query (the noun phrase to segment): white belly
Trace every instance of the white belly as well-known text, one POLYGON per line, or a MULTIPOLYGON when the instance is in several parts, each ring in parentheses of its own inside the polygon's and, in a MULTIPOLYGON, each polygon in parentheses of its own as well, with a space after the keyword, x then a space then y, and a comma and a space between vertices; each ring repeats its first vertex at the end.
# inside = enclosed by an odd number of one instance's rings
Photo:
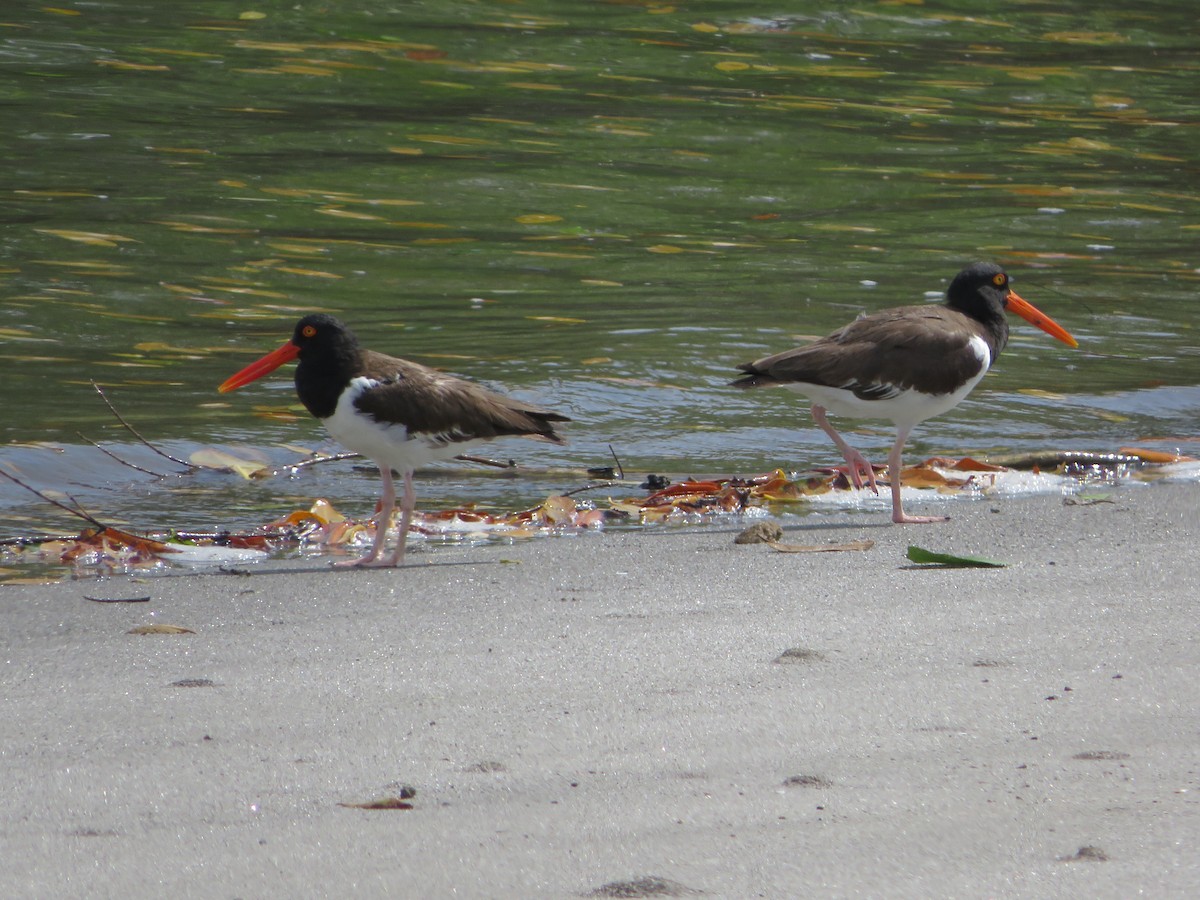
POLYGON ((473 442, 457 441, 442 443, 423 435, 411 436, 404 425, 377 422, 355 409, 354 400, 361 392, 374 384, 369 378, 356 378, 341 396, 333 415, 321 421, 330 435, 347 449, 360 453, 382 467, 388 466, 403 473, 437 460, 449 459, 464 452, 473 442))
POLYGON ((991 361, 987 345, 982 339, 975 337, 970 343, 981 363, 979 372, 953 392, 942 394, 927 394, 911 389, 902 391, 894 396, 880 399, 866 399, 858 397, 850 390, 800 382, 788 383, 784 387, 806 396, 835 415, 859 418, 890 420, 898 426, 910 426, 947 411, 960 403, 980 381, 989 369, 991 361))

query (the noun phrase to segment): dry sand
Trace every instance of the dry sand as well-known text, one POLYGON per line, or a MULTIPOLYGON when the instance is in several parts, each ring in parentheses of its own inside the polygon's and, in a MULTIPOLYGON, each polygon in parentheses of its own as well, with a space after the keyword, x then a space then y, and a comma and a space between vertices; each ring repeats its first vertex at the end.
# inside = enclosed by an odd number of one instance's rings
POLYGON ((553 897, 592 896, 839 897, 1200 897, 1200 615, 1200 485, 1125 486, 1097 505, 1065 505, 1061 496, 955 503, 946 525, 891 527, 882 514, 822 514, 786 531, 788 543, 876 540, 867 553, 784 554, 731 541, 745 523, 555 538, 512 545, 414 552, 403 570, 329 571, 326 561, 263 564, 247 577, 213 574, 0 588, 2 683, 0 897, 553 897), (997 570, 914 569, 903 555, 909 542, 938 550, 991 556, 1011 562, 997 570), (338 805, 409 794, 412 810, 364 810, 338 805), (136 636, 127 631, 150 621, 185 626, 194 634, 136 636), (147 604, 94 603, 83 597, 151 597, 147 604))

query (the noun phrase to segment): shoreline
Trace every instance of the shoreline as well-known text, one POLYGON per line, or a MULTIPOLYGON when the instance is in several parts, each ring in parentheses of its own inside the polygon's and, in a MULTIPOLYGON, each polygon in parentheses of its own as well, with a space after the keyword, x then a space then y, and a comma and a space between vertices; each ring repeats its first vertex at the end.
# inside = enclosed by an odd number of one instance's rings
POLYGON ((2 590, 7 724, 0 751, 10 777, 2 825, 0 891, 8 896, 319 896, 353 891, 362 896, 767 896, 1189 896, 1200 892, 1200 779, 1195 766, 1200 649, 1195 642, 1195 598, 1200 595, 1200 484, 1121 486, 1104 503, 1067 505, 1055 494, 951 504, 948 524, 892 527, 884 514, 827 513, 784 524, 785 543, 876 542, 868 552, 788 553, 732 542, 746 522, 603 533, 413 552, 401 570, 330 570, 325 559, 262 562, 245 575, 187 574, 7 586, 2 590), (921 569, 904 559, 907 544, 1007 561, 1005 569, 921 569), (400 796, 414 808, 369 811, 339 805, 400 796), (128 634, 147 622, 183 626, 192 634, 128 634), (147 603, 92 603, 83 596, 148 596, 147 603))

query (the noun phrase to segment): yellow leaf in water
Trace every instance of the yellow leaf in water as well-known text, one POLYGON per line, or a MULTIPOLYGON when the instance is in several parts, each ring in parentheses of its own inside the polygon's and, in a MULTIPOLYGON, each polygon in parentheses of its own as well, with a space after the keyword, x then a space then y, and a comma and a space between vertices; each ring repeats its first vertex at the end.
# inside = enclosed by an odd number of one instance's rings
POLYGON ((243 459, 225 451, 214 448, 203 448, 191 454, 189 462, 201 468, 232 471, 244 478, 249 479, 257 473, 270 468, 262 462, 243 459))
POLYGON ((1121 34, 1113 32, 1091 32, 1080 31, 1076 32, 1056 32, 1044 34, 1044 39, 1066 43, 1079 44, 1106 45, 1127 42, 1128 38, 1121 34))
POLYGON ((261 50, 291 53, 300 53, 304 52, 308 49, 305 45, 297 43, 290 43, 244 40, 239 40, 233 45, 241 49, 261 50))
POLYGON ((313 504, 309 511, 311 515, 315 516, 326 523, 340 523, 345 521, 345 516, 338 512, 328 500, 323 498, 318 498, 313 504))
POLYGON ((1118 149, 1107 142, 1079 137, 1072 137, 1065 142, 1067 147, 1074 149, 1106 151, 1112 151, 1118 149))
POLYGON ((718 70, 727 72, 742 71, 752 68, 750 64, 745 62, 733 60, 727 60, 716 63, 713 67, 718 70))
POLYGON ((581 283, 597 286, 624 287, 623 283, 615 281, 600 279, 581 279, 581 283))
POLYGON ((303 75, 321 77, 327 77, 336 73, 333 70, 311 65, 289 64, 280 65, 268 71, 279 74, 288 74, 303 75))
POLYGON ((1067 400, 1067 396, 1063 394, 1031 388, 1018 389, 1018 393, 1038 398, 1059 401, 1067 400))
POLYGON ((333 279, 341 279, 343 276, 323 271, 284 266, 278 266, 274 271, 310 277, 333 279))
POLYGON ((380 221, 382 217, 374 215, 333 207, 325 207, 317 210, 320 213, 332 216, 350 219, 374 221, 380 221))
POLYGON ((1134 105, 1134 99, 1128 96, 1097 93, 1092 95, 1092 102, 1094 106, 1109 107, 1129 107, 1134 105))
POLYGON ((129 634, 141 635, 164 634, 195 634, 193 630, 179 626, 155 623, 157 624, 142 625, 134 627, 127 632, 129 634))
POLYGON ((238 18, 242 20, 261 20, 266 18, 268 14, 257 11, 245 11, 239 14, 238 18))
POLYGON ((274 249, 282 253, 288 254, 309 256, 318 255, 324 255, 328 254, 328 250, 324 247, 306 244, 272 241, 267 243, 274 249))
POLYGON ((1123 202, 1120 205, 1125 208, 1136 209, 1144 211, 1162 213, 1176 213, 1180 210, 1147 204, 1123 202))
POLYGON ((651 136, 652 132, 626 127, 600 124, 600 125, 593 126, 594 130, 601 131, 604 133, 619 136, 629 136, 636 137, 651 136))
POLYGON ((121 70, 132 71, 169 71, 169 67, 161 64, 140 64, 119 60, 103 60, 95 60, 97 65, 121 70))
POLYGON ((696 23, 691 26, 693 30, 703 33, 716 33, 720 31, 718 26, 705 22, 696 23))
POLYGON ((682 248, 671 245, 660 244, 646 248, 649 252, 665 254, 671 254, 684 252, 682 248))
POLYGON ((580 324, 585 323, 589 320, 569 317, 549 316, 526 316, 528 320, 541 321, 564 324, 580 324))
POLYGON ((101 195, 88 191, 56 190, 44 190, 16 189, 12 192, 19 195, 29 196, 55 198, 89 197, 95 198, 101 195))
POLYGON ((353 199, 348 199, 347 202, 354 202, 374 206, 407 206, 424 205, 424 201, 401 199, 384 199, 357 198, 353 199))
POLYGON ((832 223, 818 223, 810 226, 817 230, 839 232, 874 233, 880 230, 872 226, 842 225, 832 223))
POLYGON ((164 342, 149 341, 136 344, 134 349, 143 353, 158 353, 165 352, 185 354, 199 354, 205 352, 199 350, 173 346, 164 342))
POLYGON ((557 215, 549 214, 527 214, 516 217, 515 221, 522 224, 544 224, 562 221, 562 217, 557 215))
POLYGON ((126 274, 130 271, 129 267, 120 264, 107 262, 102 260, 31 260, 31 262, 46 265, 68 268, 81 274, 89 274, 99 276, 116 276, 126 274))
POLYGON ((466 146, 484 145, 490 142, 485 139, 459 136, 432 134, 421 134, 419 135, 411 135, 413 140, 421 141, 431 143, 466 146))
POLYGON ((94 246, 115 247, 121 242, 138 242, 134 239, 114 234, 60 229, 50 229, 36 228, 35 231, 94 246))
POLYGON ((205 226, 186 222, 160 220, 152 223, 165 226, 177 232, 201 234, 251 234, 255 233, 254 229, 205 226))
POLYGON ((562 91, 566 89, 561 86, 556 84, 551 84, 531 82, 509 82, 508 86, 521 89, 532 90, 555 91, 562 91))

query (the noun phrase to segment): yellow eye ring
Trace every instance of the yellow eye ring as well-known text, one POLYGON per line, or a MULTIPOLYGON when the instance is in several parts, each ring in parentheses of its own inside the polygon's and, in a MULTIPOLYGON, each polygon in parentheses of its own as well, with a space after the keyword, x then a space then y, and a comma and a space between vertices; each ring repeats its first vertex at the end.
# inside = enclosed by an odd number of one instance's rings
POLYGON ((1003 273, 998 273, 992 277, 993 283, 998 287, 1002 287, 1006 284, 1007 280, 1007 276, 1003 273))
POLYGON ((302 330, 302 335, 305 337, 310 338, 315 336, 317 332, 317 328, 312 325, 306 325, 302 330))

